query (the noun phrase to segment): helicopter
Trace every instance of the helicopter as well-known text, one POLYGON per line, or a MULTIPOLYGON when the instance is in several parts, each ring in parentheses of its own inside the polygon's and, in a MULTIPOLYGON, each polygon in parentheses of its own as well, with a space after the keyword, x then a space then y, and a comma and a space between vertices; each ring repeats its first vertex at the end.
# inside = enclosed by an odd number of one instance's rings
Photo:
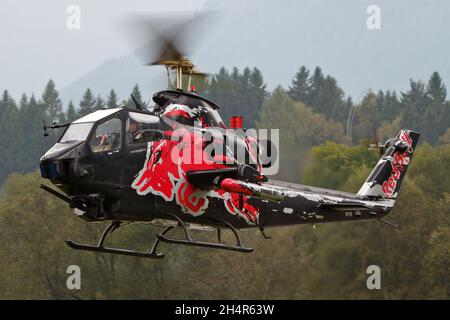
POLYGON ((88 222, 110 221, 96 244, 84 244, 66 239, 67 245, 73 249, 156 259, 165 257, 157 250, 161 242, 250 253, 254 249, 244 245, 239 232, 244 229, 259 229, 265 239, 271 239, 265 233, 265 228, 282 226, 349 221, 377 220, 396 227, 384 219, 393 207, 421 134, 404 128, 394 137, 378 147, 382 157, 356 194, 269 179, 265 172, 277 159, 266 155, 277 154, 277 147, 269 140, 259 140, 244 129, 242 116, 237 115, 231 118, 228 127, 219 114, 221 106, 198 94, 191 82, 192 75, 203 75, 177 46, 173 38, 164 35, 159 56, 150 64, 165 66, 168 75, 175 72, 175 87, 154 93, 152 99, 155 104, 149 109, 142 105, 132 96, 136 106, 99 110, 66 124, 44 125, 45 136, 48 129, 64 128, 58 142, 40 158, 41 177, 50 181, 53 186, 41 184, 42 189, 66 202, 78 217, 88 222), (106 246, 105 241, 108 235, 118 228, 133 222, 146 223, 164 228, 156 237, 150 249, 145 251, 106 246), (217 232, 217 241, 196 240, 192 235, 192 230, 217 232), (224 243, 222 230, 230 230, 236 240, 235 244, 224 243), (183 237, 170 236, 174 229, 181 229, 183 237))

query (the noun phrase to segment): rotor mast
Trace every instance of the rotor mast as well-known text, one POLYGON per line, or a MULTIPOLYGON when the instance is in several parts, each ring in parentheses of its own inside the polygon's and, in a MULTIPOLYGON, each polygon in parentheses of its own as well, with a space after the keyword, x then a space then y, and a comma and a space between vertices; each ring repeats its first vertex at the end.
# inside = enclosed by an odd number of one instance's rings
POLYGON ((161 60, 154 63, 154 65, 164 65, 168 71, 175 71, 176 77, 176 88, 182 91, 183 87, 183 75, 189 75, 188 88, 190 87, 192 75, 203 75, 205 74, 195 69, 195 65, 186 57, 183 56, 178 59, 174 60, 161 60))

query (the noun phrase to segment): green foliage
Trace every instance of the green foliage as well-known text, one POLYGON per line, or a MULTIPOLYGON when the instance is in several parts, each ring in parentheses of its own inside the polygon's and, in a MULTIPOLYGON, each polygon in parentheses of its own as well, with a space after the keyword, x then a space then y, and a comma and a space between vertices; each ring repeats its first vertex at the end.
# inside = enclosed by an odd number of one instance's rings
MULTIPOLYGON (((373 168, 378 160, 378 156, 376 152, 367 152, 367 144, 362 144, 357 147, 351 147, 344 145, 331 142, 325 144, 312 148, 310 155, 310 165, 305 174, 305 183, 330 188, 341 189, 350 177, 354 176, 361 168, 365 168, 363 172, 367 172, 367 168, 373 168)), ((356 192, 358 189, 349 191, 356 192)))
POLYGON ((88 88, 85 92, 79 105, 78 116, 79 117, 81 117, 93 112, 96 102, 93 94, 91 90, 91 89, 88 88))
POLYGON ((282 88, 278 87, 274 91, 268 100, 264 104, 260 114, 260 120, 257 122, 257 126, 263 128, 278 128, 283 131, 282 135, 284 140, 296 145, 313 146, 324 142, 328 140, 343 141, 343 137, 344 133, 341 125, 328 120, 323 116, 314 112, 303 104, 294 102, 282 88))
POLYGON ((114 90, 111 90, 108 96, 106 104, 108 108, 117 108, 118 106, 118 99, 117 95, 114 90))
MULTIPOLYGON (((141 93, 139 88, 137 84, 133 87, 133 89, 131 93, 138 103, 138 104, 142 106, 146 104, 143 101, 141 93)), ((131 99, 131 95, 126 104, 126 105, 134 108, 136 105, 132 98, 131 99)))
MULTIPOLYGON (((319 230, 321 241, 315 248, 315 255, 307 269, 305 278, 317 292, 304 294, 298 297, 331 298, 363 298, 406 299, 429 298, 448 299, 450 291, 449 270, 449 232, 450 198, 445 185, 450 177, 448 150, 448 145, 437 148, 425 145, 417 150, 395 208, 389 218, 400 224, 400 229, 395 231, 375 222, 327 225, 319 230), (382 272, 382 290, 369 291, 365 286, 366 275, 363 270, 372 264, 380 265, 382 272)), ((312 149, 313 164, 306 171, 307 183, 356 192, 363 183, 376 159, 368 151, 364 157, 364 147, 351 147, 328 143, 312 149)))
POLYGON ((95 100, 94 112, 95 111, 100 110, 105 108, 105 103, 100 95, 98 95, 95 100))
POLYGON ((51 121, 59 121, 62 111, 62 103, 59 97, 59 93, 56 91, 54 82, 50 79, 47 84, 44 90, 42 97, 42 102, 46 110, 51 121))
POLYGON ((448 144, 433 148, 429 145, 424 144, 421 148, 421 152, 414 156, 414 164, 411 168, 411 172, 407 173, 413 176, 414 180, 426 193, 431 195, 436 199, 443 197, 445 192, 449 192, 450 178, 449 174, 450 170, 450 144, 448 144))
POLYGON ((304 164, 301 155, 307 153, 310 147, 317 145, 326 141, 333 141, 342 142, 344 137, 343 125, 327 120, 323 115, 315 113, 309 108, 302 103, 293 101, 285 91, 281 87, 277 87, 264 104, 259 116, 259 120, 256 124, 258 128, 279 129, 280 141, 280 150, 281 170, 279 178, 292 180, 292 178, 301 175, 301 168, 304 164))
POLYGON ((66 114, 66 120, 70 122, 76 120, 77 116, 77 112, 73 103, 70 101, 68 105, 67 111, 66 114))
POLYGON ((288 92, 291 98, 295 101, 304 103, 308 107, 312 108, 314 112, 321 113, 328 119, 336 121, 341 123, 345 123, 352 103, 351 99, 345 97, 343 90, 337 85, 336 79, 330 76, 324 76, 320 67, 316 67, 312 76, 309 76, 309 70, 303 65, 296 74, 293 80, 288 92))
POLYGON ((248 128, 254 128, 259 112, 268 93, 267 93, 261 72, 256 68, 250 69, 246 68, 241 72, 235 67, 230 74, 225 68, 221 68, 218 74, 214 75, 209 83, 202 89, 200 93, 215 102, 221 107, 220 112, 225 123, 228 123, 228 119, 232 116, 240 115, 244 117, 244 126, 248 128))
POLYGON ((440 143, 445 143, 445 138, 440 139, 447 132, 450 121, 450 102, 446 100, 446 88, 437 72, 434 72, 431 76, 427 85, 420 81, 410 80, 410 89, 401 93, 400 100, 397 96, 395 92, 387 91, 386 92, 380 91, 376 95, 370 91, 364 98, 361 103, 357 105, 357 109, 353 127, 352 135, 355 142, 361 139, 382 140, 387 136, 386 131, 397 131, 401 128, 411 129, 422 133, 422 141, 426 141, 433 144, 440 143))
POLYGON ((54 142, 56 138, 55 132, 50 132, 48 139, 43 139, 42 134, 43 120, 48 124, 50 121, 50 115, 46 104, 36 101, 33 94, 29 100, 23 95, 18 107, 15 102, 9 95, 7 91, 4 91, 0 104, 0 134, 2 138, 0 145, 1 160, 0 173, 0 183, 4 182, 8 175, 14 172, 24 173, 36 169, 37 162, 39 158, 54 142))
POLYGON ((309 70, 304 66, 303 65, 295 75, 293 81, 292 79, 292 84, 289 88, 288 93, 291 98, 295 101, 306 101, 309 91, 308 78, 309 80, 309 70))

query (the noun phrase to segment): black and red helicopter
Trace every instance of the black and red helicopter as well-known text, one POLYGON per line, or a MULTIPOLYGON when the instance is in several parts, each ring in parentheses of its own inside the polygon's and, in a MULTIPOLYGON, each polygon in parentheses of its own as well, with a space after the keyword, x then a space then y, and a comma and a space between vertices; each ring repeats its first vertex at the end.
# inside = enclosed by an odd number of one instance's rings
POLYGON ((393 207, 420 136, 416 131, 404 130, 381 146, 382 157, 357 194, 267 179, 264 170, 272 164, 277 150, 269 140, 261 141, 246 134, 240 117, 233 117, 229 128, 220 117, 217 104, 197 94, 194 89, 183 90, 183 80, 188 79, 189 89, 192 75, 201 74, 169 38, 165 36, 160 54, 153 64, 162 65, 176 74, 176 88, 157 92, 153 95, 154 107, 148 110, 137 102, 134 108, 124 107, 96 111, 70 123, 60 125, 55 123, 45 129, 65 128, 57 143, 40 158, 41 176, 51 181, 58 189, 42 184, 41 188, 69 204, 77 216, 90 222, 111 221, 96 245, 80 244, 70 240, 66 241, 70 248, 99 252, 154 258, 165 257, 156 251, 160 242, 247 252, 254 251, 242 243, 239 233, 240 229, 259 228, 265 238, 264 229, 270 227, 343 221, 377 220, 390 224, 383 219, 393 207), (156 238, 150 250, 146 252, 104 246, 106 237, 124 222, 145 222, 166 228, 156 238), (190 229, 217 230, 217 241, 207 242, 193 239, 190 229), (224 244, 221 235, 221 229, 229 229, 235 236, 236 244, 224 244), (185 235, 181 238, 170 237, 170 231, 180 227, 185 235))

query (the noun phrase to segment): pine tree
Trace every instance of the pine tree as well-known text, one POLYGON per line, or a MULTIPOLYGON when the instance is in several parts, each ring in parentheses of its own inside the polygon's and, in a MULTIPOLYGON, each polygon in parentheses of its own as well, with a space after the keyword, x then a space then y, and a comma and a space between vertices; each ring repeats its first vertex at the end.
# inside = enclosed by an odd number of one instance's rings
MULTIPOLYGON (((138 103, 139 105, 143 106, 144 104, 144 102, 142 100, 142 96, 139 88, 137 84, 136 83, 131 93, 138 103)), ((136 107, 135 103, 131 97, 130 97, 128 101, 127 105, 130 106, 136 107)))
POLYGON ((117 108, 118 106, 118 98, 114 90, 111 90, 108 96, 106 104, 107 108, 117 108))
POLYGON ((4 180, 11 172, 16 171, 16 166, 18 163, 21 145, 19 143, 23 136, 24 132, 19 119, 19 111, 15 102, 9 94, 7 90, 5 90, 0 101, 0 137, 2 137, 0 148, 1 159, 0 174, 0 182, 3 182, 4 180))
POLYGON ((425 137, 423 138, 427 139, 426 134, 424 131, 424 115, 429 104, 429 98, 428 98, 425 86, 421 81, 415 81, 411 79, 410 82, 410 89, 406 92, 401 92, 401 101, 403 110, 401 114, 400 126, 403 128, 408 128, 424 133, 425 137))
POLYGON ((103 100, 100 95, 97 95, 97 99, 96 97, 95 103, 94 110, 100 110, 105 108, 105 104, 103 100))
POLYGON ((26 94, 24 93, 21 97, 19 104, 19 108, 22 110, 27 108, 28 106, 28 98, 26 94))
POLYGON ((443 135, 448 127, 448 124, 446 114, 446 94, 447 94, 445 85, 442 83, 442 79, 437 72, 434 72, 430 78, 426 89, 427 93, 427 97, 429 101, 429 106, 428 106, 424 116, 424 122, 423 126, 425 131, 428 136, 429 141, 433 143, 437 142, 440 136, 443 135))
POLYGON ((243 90, 247 90, 249 86, 250 82, 250 79, 252 75, 252 70, 251 72, 250 68, 246 67, 243 71, 242 74, 241 78, 240 76, 242 88, 243 90))
POLYGON ((59 100, 59 95, 55 88, 55 85, 52 79, 50 79, 47 84, 44 90, 42 97, 42 103, 46 109, 49 117, 50 121, 58 121, 60 115, 62 111, 62 103, 60 99, 59 100))
POLYGON ((317 66, 314 71, 314 74, 310 77, 309 82, 309 86, 308 95, 305 101, 306 105, 312 107, 316 107, 317 105, 317 98, 322 87, 324 81, 324 77, 321 68, 317 66))
POLYGON ((309 85, 308 81, 309 77, 309 70, 304 66, 302 66, 295 75, 291 85, 289 88, 288 93, 291 98, 292 99, 297 102, 305 102, 307 99, 309 92, 309 85))
POLYGON ((442 80, 438 72, 434 72, 430 78, 427 87, 427 93, 433 104, 437 104, 441 105, 445 102, 446 98, 447 90, 446 92, 446 87, 442 82, 442 80))
POLYGON ((82 99, 80 102, 80 106, 78 112, 78 116, 81 117, 86 115, 94 111, 95 101, 94 95, 93 95, 92 91, 88 88, 84 94, 82 99))
POLYGON ((218 73, 213 76, 209 84, 205 85, 204 96, 210 99, 222 107, 220 114, 226 124, 231 116, 240 115, 244 117, 244 127, 249 128, 254 127, 263 103, 268 94, 266 88, 261 71, 256 68, 245 68, 242 73, 235 67, 230 74, 225 68, 221 68, 218 73))
POLYGON ((391 92, 389 89, 386 93, 380 90, 377 95, 377 116, 378 124, 380 124, 384 121, 393 121, 400 113, 402 109, 402 105, 399 100, 395 91, 391 92))
POLYGON ((12 109, 16 108, 14 100, 12 99, 7 90, 4 90, 3 95, 2 93, 2 98, 0 101, 0 120, 1 120, 3 115, 6 114, 12 110, 10 109, 12 109))
POLYGON ((231 78, 234 80, 238 80, 240 76, 240 73, 238 68, 237 67, 233 67, 231 75, 231 78))
POLYGON ((74 121, 77 117, 77 112, 74 105, 72 101, 70 101, 68 105, 68 107, 66 113, 66 118, 68 122, 70 122, 74 121))

